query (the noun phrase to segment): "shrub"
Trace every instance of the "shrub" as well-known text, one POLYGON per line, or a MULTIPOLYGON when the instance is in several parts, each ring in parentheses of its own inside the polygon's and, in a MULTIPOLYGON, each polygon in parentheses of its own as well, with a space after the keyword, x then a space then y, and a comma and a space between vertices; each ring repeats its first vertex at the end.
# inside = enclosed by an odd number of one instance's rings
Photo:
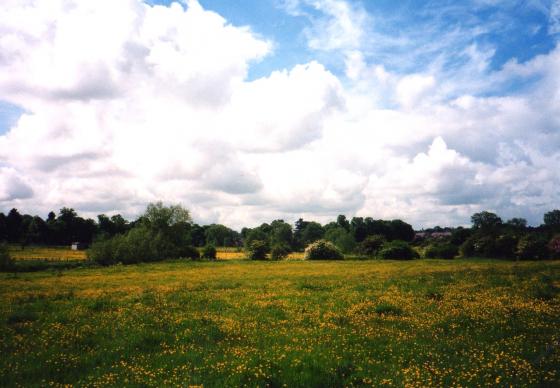
POLYGON ((118 262, 115 255, 116 251, 115 246, 117 245, 117 241, 123 237, 118 235, 110 239, 97 241, 93 243, 87 252, 88 259, 98 264, 106 266, 115 264, 118 262))
POLYGON ((413 259, 418 257, 418 255, 410 246, 407 242, 400 240, 395 240, 384 244, 382 248, 379 252, 379 257, 383 259, 409 260, 413 259))
POLYGON ((475 237, 474 246, 474 251, 475 255, 483 257, 490 257, 494 256, 494 252, 496 251, 496 242, 494 238, 490 236, 483 236, 481 237, 475 237))
POLYGON ((356 242, 352 234, 345 229, 341 227, 337 227, 329 230, 325 233, 325 240, 327 240, 334 244, 340 250, 345 253, 349 253, 353 251, 356 246, 356 242))
POLYGON ((9 253, 8 248, 6 244, 0 244, 0 271, 9 271, 14 269, 15 267, 15 263, 13 259, 11 257, 9 253))
POLYGON ((549 251, 552 258, 560 258, 560 234, 556 235, 549 241, 548 246, 549 251))
POLYGON ((472 238, 469 238, 460 245, 459 250, 461 256, 464 257, 470 257, 474 256, 474 238, 470 237, 472 238))
POLYGON ((358 252, 369 257, 375 257, 386 241, 385 237, 381 235, 373 235, 366 237, 366 239, 359 244, 358 252))
POLYGON ((267 242, 260 240, 253 240, 248 244, 247 251, 248 257, 253 260, 265 260, 266 256, 269 252, 269 248, 267 242))
POLYGON ((272 247, 271 252, 271 259, 274 260, 281 260, 287 257, 291 250, 290 249, 286 244, 277 244, 272 247))
POLYGON ((495 238, 493 236, 477 234, 470 237, 461 245, 460 250, 462 256, 465 257, 479 256, 482 257, 491 257, 496 256, 496 252, 498 251, 495 238))
POLYGON ((548 259, 548 253, 547 242, 544 237, 532 234, 527 234, 520 239, 517 245, 516 255, 519 259, 528 260, 533 259, 537 260, 548 259))
POLYGON ((440 244, 436 244, 432 245, 426 250, 425 254, 426 258, 434 258, 449 259, 453 259, 459 252, 458 246, 448 243, 442 243, 440 244))
POLYGON ((497 257, 511 258, 515 256, 516 249, 519 239, 516 235, 510 234, 506 234, 504 235, 500 235, 495 241, 495 245, 493 254, 497 257))
POLYGON ((460 227, 453 231, 451 237, 450 242, 455 245, 460 246, 472 235, 472 233, 471 229, 468 229, 460 227))
POLYGON ((89 259, 101 265, 110 265, 118 263, 129 264, 158 261, 170 258, 179 258, 179 257, 195 259, 199 257, 199 253, 195 248, 188 245, 182 245, 174 243, 163 233, 156 232, 144 226, 139 226, 134 228, 124 235, 118 235, 110 239, 96 242, 92 246, 87 253, 89 259))
POLYGON ((144 227, 136 227, 131 230, 121 238, 115 240, 114 245, 115 250, 114 255, 115 260, 124 264, 133 264, 143 262, 150 262, 169 257, 171 246, 168 242, 164 240, 162 234, 156 234, 144 227))
POLYGON ((328 241, 324 240, 318 240, 308 246, 305 250, 305 259, 314 260, 340 260, 344 258, 342 253, 335 245, 328 241))
POLYGON ((217 252, 215 247, 213 245, 209 244, 203 247, 202 251, 200 256, 203 258, 214 260, 216 259, 217 252))
POLYGON ((178 247, 177 250, 177 254, 172 256, 171 257, 175 256, 181 258, 186 258, 195 260, 200 258, 201 257, 201 253, 194 247, 189 245, 183 245, 185 246, 178 247))

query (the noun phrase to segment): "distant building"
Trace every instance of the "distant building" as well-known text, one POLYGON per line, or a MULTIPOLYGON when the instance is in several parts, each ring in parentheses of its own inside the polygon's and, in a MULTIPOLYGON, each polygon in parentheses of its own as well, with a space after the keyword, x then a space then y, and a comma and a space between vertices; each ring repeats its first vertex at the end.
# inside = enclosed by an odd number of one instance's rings
POLYGON ((71 250, 83 250, 87 248, 87 245, 85 243, 77 242, 73 242, 71 245, 71 250))
POLYGON ((415 241, 419 241, 427 239, 443 239, 448 238, 452 236, 452 233, 449 231, 435 232, 424 231, 420 232, 416 232, 415 235, 415 241))
POLYGON ((436 239, 440 239, 447 238, 452 236, 452 233, 450 232, 444 231, 446 232, 437 232, 431 233, 430 237, 436 239))

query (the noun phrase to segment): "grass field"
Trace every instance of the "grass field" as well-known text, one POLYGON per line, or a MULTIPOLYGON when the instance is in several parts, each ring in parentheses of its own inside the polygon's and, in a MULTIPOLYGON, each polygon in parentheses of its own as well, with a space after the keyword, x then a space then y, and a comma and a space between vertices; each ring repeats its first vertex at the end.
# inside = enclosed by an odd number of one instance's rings
POLYGON ((17 245, 11 245, 9 248, 9 252, 11 257, 16 260, 34 260, 57 261, 81 261, 86 259, 86 251, 82 250, 71 250, 70 247, 64 247, 60 246, 56 247, 32 246, 28 246, 23 249, 17 245))
POLYGON ((87 386, 171 386, 175 385, 293 387, 364 386, 560 386, 560 261, 534 262, 417 260, 408 262, 374 261, 316 262, 298 261, 270 262, 231 261, 205 262, 175 262, 17 274, 0 274, 0 386, 57 386, 68 384, 87 386))
MULTIPOLYGON (((88 259, 86 250, 74 251, 67 247, 60 246, 56 247, 33 246, 29 246, 24 249, 17 245, 10 245, 9 251, 12 258, 16 260, 33 260, 56 261, 80 261, 88 259)), ((236 260, 243 259, 247 256, 245 252, 237 248, 219 247, 217 249, 217 259, 222 260, 236 260)), ((290 259, 303 259, 303 252, 293 252, 287 257, 290 259)))

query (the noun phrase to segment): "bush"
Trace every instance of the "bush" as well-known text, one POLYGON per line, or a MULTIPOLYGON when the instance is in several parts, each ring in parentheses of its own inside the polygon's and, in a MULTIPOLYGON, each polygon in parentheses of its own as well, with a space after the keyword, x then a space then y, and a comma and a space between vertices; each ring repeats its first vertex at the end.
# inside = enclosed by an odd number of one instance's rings
POLYGON ((215 260, 216 258, 217 253, 216 249, 213 245, 209 244, 203 247, 200 257, 207 259, 215 260))
POLYGON ((470 257, 474 256, 474 238, 469 238, 461 244, 459 248, 460 255, 463 257, 470 257))
POLYGON ((498 250, 495 238, 488 235, 483 235, 477 234, 470 237, 462 244, 460 248, 460 252, 463 257, 471 257, 475 256, 482 257, 491 257, 496 256, 496 253, 498 250))
POLYGON ((335 245, 328 241, 324 240, 318 240, 308 246, 305 250, 305 259, 314 260, 340 260, 344 258, 342 253, 335 245))
POLYGON ((547 241, 542 236, 531 234, 527 234, 520 239, 517 245, 516 255, 517 254, 518 259, 529 260, 533 259, 536 260, 548 259, 548 254, 547 241))
POLYGON ((378 253, 386 241, 385 237, 381 235, 372 235, 367 237, 364 241, 361 242, 358 248, 359 253, 369 257, 375 257, 378 253))
POLYGON ((281 260, 287 257, 291 250, 286 244, 277 244, 272 247, 271 254, 271 259, 274 260, 281 260))
POLYGON ((407 242, 400 240, 395 240, 384 244, 382 248, 379 252, 379 257, 383 259, 409 260, 416 258, 418 258, 418 254, 413 250, 407 242))
MULTIPOLYGON (((179 247, 178 250, 178 254, 177 256, 181 258, 186 258, 194 260, 198 259, 201 257, 201 253, 194 247, 189 245, 184 245, 186 246, 179 247)), ((215 247, 214 250, 214 257, 213 257, 215 260, 215 247)), ((204 253, 204 249, 203 247, 203 251, 204 253)))
POLYGON ((91 246, 87 252, 87 256, 89 260, 96 263, 104 266, 116 264, 118 262, 115 254, 116 250, 115 248, 118 244, 117 240, 124 238, 120 234, 110 239, 102 240, 94 242, 91 246))
POLYGON ((162 234, 156 234, 144 227, 136 227, 129 231, 126 235, 121 238, 116 240, 114 258, 119 262, 126 264, 133 264, 143 262, 151 262, 163 259, 171 256, 175 252, 170 252, 173 248, 171 244, 163 238, 162 234))
POLYGON ((0 271, 9 271, 14 269, 15 267, 15 263, 13 259, 11 257, 8 250, 8 246, 5 244, 0 244, 0 271))
POLYGON ((506 235, 501 235, 496 239, 495 244, 494 251, 493 253, 495 257, 512 258, 515 256, 516 249, 519 239, 516 235, 512 234, 504 234, 506 235))
POLYGON ((181 245, 173 243, 166 235, 154 231, 144 226, 139 226, 134 228, 124 235, 118 235, 110 239, 95 242, 88 251, 88 259, 101 265, 110 265, 118 263, 129 264, 158 261, 171 258, 188 258, 195 259, 199 257, 199 253, 195 248, 188 245, 181 245))
POLYGON ((338 249, 345 253, 349 253, 353 251, 356 246, 356 242, 352 234, 347 231, 341 227, 337 227, 327 231, 325 234, 325 240, 327 240, 334 244, 338 249))
POLYGON ((425 254, 426 258, 431 258, 452 259, 459 254, 459 250, 457 246, 449 243, 444 243, 440 244, 436 244, 432 245, 426 250, 425 254))
POLYGON ((551 257, 556 259, 560 258, 560 235, 556 235, 549 241, 548 246, 549 251, 551 257))
POLYGON ((267 255, 270 250, 268 246, 267 242, 260 240, 253 240, 248 244, 247 251, 248 257, 252 260, 265 260, 267 255))

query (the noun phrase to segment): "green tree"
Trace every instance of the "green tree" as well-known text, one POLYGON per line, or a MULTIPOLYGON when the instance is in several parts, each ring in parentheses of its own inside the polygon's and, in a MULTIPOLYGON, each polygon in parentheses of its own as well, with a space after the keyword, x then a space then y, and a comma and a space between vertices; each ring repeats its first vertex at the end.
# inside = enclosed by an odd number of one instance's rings
POLYGON ((484 210, 483 212, 472 214, 471 219, 473 229, 489 230, 502 225, 502 219, 494 213, 489 212, 484 210))
POLYGON ((401 220, 398 219, 390 221, 389 225, 391 240, 400 240, 409 242, 413 240, 415 235, 413 227, 409 224, 401 220))
POLYGON ((330 229, 325 233, 325 239, 331 242, 339 249, 344 253, 349 253, 353 251, 356 246, 356 242, 354 238, 350 232, 345 229, 341 227, 330 229))
POLYGON ((4 241, 7 241, 8 237, 8 231, 6 217, 4 214, 5 213, 0 212, 0 243, 4 241))
POLYGON ((258 240, 252 240, 248 245, 246 249, 248 256, 251 260, 265 260, 267 255, 270 251, 269 245, 266 241, 258 240))
POLYGON ((363 217, 353 217, 351 220, 350 225, 350 229, 353 236, 356 242, 360 243, 361 242, 367 237, 367 227, 365 222, 364 221, 363 217))
POLYGON ((221 224, 212 224, 205 229, 205 239, 207 244, 212 244, 216 246, 233 246, 238 245, 239 240, 239 234, 235 231, 221 224))
POLYGON ((6 218, 7 236, 8 241, 12 243, 16 243, 20 242, 22 235, 22 229, 23 217, 16 208, 11 209, 6 218))
POLYGON ((348 231, 350 230, 350 223, 347 219, 345 215, 338 215, 336 223, 338 224, 338 226, 348 231))
POLYGON ((375 257, 378 253, 386 241, 385 237, 381 235, 372 235, 365 238, 359 245, 358 249, 360 253, 369 257, 375 257))
POLYGON ((302 232, 302 239, 305 247, 306 246, 318 240, 323 238, 325 233, 323 227, 317 222, 312 221, 308 222, 302 232))
POLYGON ((147 225, 154 230, 167 232, 168 231, 175 226, 181 224, 189 224, 193 222, 189 211, 178 204, 174 205, 166 206, 161 202, 152 203, 148 205, 143 217, 147 225))
POLYGON ((271 246, 285 246, 292 247, 293 241, 293 234, 291 225, 290 225, 282 220, 276 220, 271 223, 271 231, 270 240, 271 246))
POLYGON ((555 228, 560 228, 560 210, 553 210, 544 214, 544 225, 548 227, 555 228))
POLYGON ((527 220, 523 218, 512 218, 506 222, 506 225, 514 229, 518 230, 522 230, 526 228, 527 226, 527 220))
POLYGON ((269 238, 268 234, 263 231, 260 227, 256 227, 258 228, 251 229, 247 231, 245 240, 244 242, 245 248, 247 251, 250 245, 253 241, 260 241, 264 242, 270 249, 269 238))

